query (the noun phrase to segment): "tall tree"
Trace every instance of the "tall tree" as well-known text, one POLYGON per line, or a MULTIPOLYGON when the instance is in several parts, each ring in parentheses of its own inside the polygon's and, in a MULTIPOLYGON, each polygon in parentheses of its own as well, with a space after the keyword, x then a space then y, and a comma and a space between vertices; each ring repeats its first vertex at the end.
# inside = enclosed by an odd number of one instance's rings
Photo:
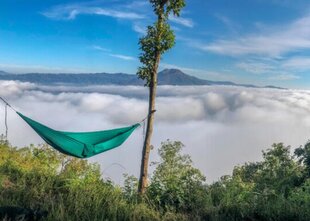
POLYGON ((152 26, 148 26, 146 35, 139 40, 140 48, 142 52, 139 58, 142 65, 138 70, 137 76, 146 81, 146 84, 149 88, 149 102, 147 123, 145 139, 142 154, 140 177, 138 191, 142 194, 144 193, 147 185, 147 181, 149 157, 151 146, 151 139, 153 131, 154 116, 155 110, 155 103, 157 83, 157 74, 161 56, 168 50, 174 46, 175 42, 175 36, 169 25, 168 21, 171 14, 174 16, 179 16, 182 8, 185 6, 185 0, 149 0, 154 12, 157 17, 156 22, 152 26))

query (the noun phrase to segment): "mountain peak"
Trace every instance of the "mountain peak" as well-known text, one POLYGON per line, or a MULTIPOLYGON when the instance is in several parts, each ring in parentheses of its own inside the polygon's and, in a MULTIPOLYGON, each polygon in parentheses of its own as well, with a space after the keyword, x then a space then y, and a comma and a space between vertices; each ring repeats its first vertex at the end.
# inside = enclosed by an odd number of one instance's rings
POLYGON ((172 69, 165 69, 158 73, 161 75, 166 75, 164 74, 169 75, 186 75, 185 73, 180 70, 175 68, 170 68, 172 69))
POLYGON ((208 81, 191 76, 186 74, 180 70, 178 69, 164 69, 163 71, 159 72, 158 77, 158 84, 161 85, 208 85, 209 83, 208 81))

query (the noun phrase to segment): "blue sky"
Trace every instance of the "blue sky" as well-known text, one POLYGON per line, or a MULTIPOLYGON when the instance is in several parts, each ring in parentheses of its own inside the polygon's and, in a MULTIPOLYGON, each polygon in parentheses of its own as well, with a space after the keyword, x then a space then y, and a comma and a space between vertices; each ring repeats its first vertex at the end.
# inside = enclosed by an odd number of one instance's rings
MULTIPOLYGON (((164 56, 160 68, 179 68, 187 73, 201 78, 215 80, 229 80, 241 83, 251 83, 261 85, 274 85, 295 88, 310 88, 310 3, 306 0, 189 0, 180 18, 171 17, 171 24, 176 34, 176 46, 164 56)), ((137 58, 139 54, 138 40, 144 33, 145 27, 154 21, 152 10, 146 0, 105 0, 83 1, 37 0, 1 0, 0 7, 0 70, 17 73, 32 72, 107 72, 111 73, 120 72, 135 74, 139 63, 137 58)))

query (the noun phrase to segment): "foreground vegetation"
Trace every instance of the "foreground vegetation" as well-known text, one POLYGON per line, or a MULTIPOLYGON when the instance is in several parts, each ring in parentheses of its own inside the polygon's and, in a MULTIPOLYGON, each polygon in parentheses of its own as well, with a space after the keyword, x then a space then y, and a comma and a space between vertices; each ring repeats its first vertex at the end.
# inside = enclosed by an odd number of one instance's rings
POLYGON ((101 179, 99 166, 83 160, 67 157, 44 145, 36 147, 32 146, 18 149, 1 140, 0 145, 0 206, 11 205, 32 208, 41 208, 49 211, 48 220, 70 221, 83 220, 222 220, 310 220, 310 143, 296 149, 294 154, 290 155, 290 149, 279 142, 263 153, 263 158, 262 162, 250 163, 235 167, 231 176, 224 176, 218 181, 209 186, 204 183, 205 178, 199 170, 193 167, 190 157, 182 154, 183 143, 167 141, 163 143, 159 150, 161 161, 155 164, 155 170, 144 198, 142 200, 137 194, 137 179, 132 176, 127 176, 123 187, 116 186, 109 181, 101 179))

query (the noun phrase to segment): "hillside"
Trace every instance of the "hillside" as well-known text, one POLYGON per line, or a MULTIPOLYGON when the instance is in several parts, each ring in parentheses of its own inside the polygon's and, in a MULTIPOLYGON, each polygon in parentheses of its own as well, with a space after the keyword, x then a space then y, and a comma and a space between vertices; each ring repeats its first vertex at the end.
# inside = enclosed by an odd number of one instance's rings
POLYGON ((123 187, 115 185, 110 181, 101 177, 102 173, 99 165, 83 160, 66 156, 47 146, 16 148, 11 146, 5 141, 0 139, 0 149, 1 153, 0 162, 0 206, 11 205, 35 209, 39 211, 32 220, 37 220, 46 211, 47 217, 40 220, 53 221, 89 221, 117 220, 136 221, 187 221, 192 220, 205 221, 306 221, 310 220, 310 175, 309 155, 310 148, 309 143, 302 147, 296 149, 295 154, 291 155, 290 147, 282 144, 275 144, 263 154, 262 161, 248 163, 234 167, 232 174, 223 176, 220 180, 209 185, 204 182, 205 178, 199 170, 193 166, 190 156, 182 154, 183 143, 176 141, 165 141, 158 150, 161 158, 160 163, 154 168, 154 172, 149 180, 149 185, 143 199, 139 198, 137 194, 137 177, 126 175, 123 187))

